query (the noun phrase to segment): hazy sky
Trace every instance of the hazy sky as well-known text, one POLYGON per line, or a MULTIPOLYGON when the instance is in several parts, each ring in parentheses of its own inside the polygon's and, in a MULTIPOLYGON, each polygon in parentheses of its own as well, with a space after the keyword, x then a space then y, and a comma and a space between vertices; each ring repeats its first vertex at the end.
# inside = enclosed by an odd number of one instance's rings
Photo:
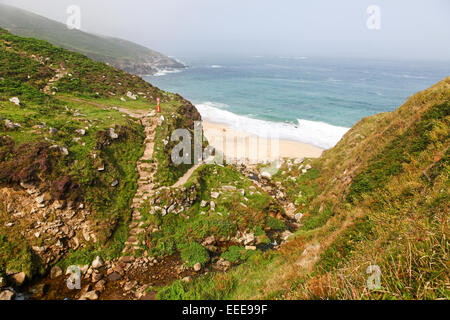
POLYGON ((20 7, 65 23, 67 17, 66 10, 69 5, 78 5, 82 11, 82 30, 124 38, 144 45, 170 55, 184 56, 189 55, 198 56, 214 54, 321 56, 367 57, 436 60, 450 60, 450 0, 297 0, 0 0, 2 2, 20 7), (367 28, 367 8, 371 5, 378 5, 381 10, 381 30, 371 30, 367 28))

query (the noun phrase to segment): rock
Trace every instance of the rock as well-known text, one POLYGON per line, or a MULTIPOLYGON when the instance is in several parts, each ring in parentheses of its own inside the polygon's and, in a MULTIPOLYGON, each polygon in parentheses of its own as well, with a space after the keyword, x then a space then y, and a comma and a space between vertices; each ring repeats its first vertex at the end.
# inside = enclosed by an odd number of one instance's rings
POLYGON ((226 271, 230 268, 231 268, 232 264, 230 261, 225 260, 222 258, 216 263, 218 264, 216 264, 218 268, 223 270, 226 271))
POLYGON ((0 289, 6 286, 6 280, 2 277, 0 275, 0 289))
POLYGON ((57 133, 57 129, 52 127, 50 128, 49 129, 49 133, 52 135, 56 135, 57 133))
POLYGON ((298 213, 295 215, 295 219, 298 221, 300 221, 302 219, 303 215, 302 213, 298 213))
POLYGON ((9 101, 17 105, 18 106, 20 106, 20 99, 17 97, 13 97, 9 99, 9 101))
POLYGON ((214 211, 215 210, 215 206, 216 206, 214 201, 211 201, 210 204, 211 211, 212 209, 214 211))
POLYGON ((91 280, 93 283, 97 283, 98 281, 102 280, 103 276, 104 275, 98 272, 93 272, 91 276, 91 280))
POLYGON ((136 100, 137 99, 137 95, 133 94, 132 92, 128 91, 127 93, 127 97, 133 100, 136 100))
POLYGON ((214 200, 215 199, 219 198, 220 194, 221 193, 215 192, 211 192, 211 196, 214 200))
POLYGON ((121 97, 120 100, 124 102, 128 101, 123 97, 121 97))
POLYGON ((267 171, 263 171, 261 174, 262 177, 267 179, 270 180, 272 179, 272 175, 268 172, 267 171))
POLYGON ((135 261, 135 258, 132 256, 124 256, 120 258, 119 261, 121 263, 129 264, 135 261))
POLYGON ((102 258, 99 256, 97 256, 92 263, 92 268, 97 269, 98 269, 104 266, 104 262, 102 258))
POLYGON ((236 191, 237 188, 233 186, 223 186, 222 189, 224 191, 233 192, 231 191, 236 191))
POLYGON ((202 208, 206 207, 208 205, 207 201, 203 200, 200 205, 202 208))
POLYGON ((294 234, 293 233, 287 230, 285 231, 281 234, 281 238, 285 241, 290 237, 294 234))
POLYGON ((50 277, 51 279, 55 279, 63 275, 63 273, 62 269, 58 266, 54 266, 51 270, 50 273, 50 277))
POLYGON ((83 136, 86 134, 86 130, 82 129, 78 129, 80 130, 76 130, 75 132, 80 135, 83 136))
POLYGON ((204 246, 211 245, 215 243, 215 239, 214 235, 207 237, 203 242, 203 244, 204 246))
POLYGON ((306 171, 307 170, 313 169, 312 168, 312 166, 308 164, 305 166, 306 171))
POLYGON ((181 280, 184 282, 190 283, 189 282, 191 281, 191 277, 189 276, 185 277, 181 280))
POLYGON ((195 272, 199 272, 201 269, 201 264, 200 263, 196 263, 194 266, 194 270, 195 272))
POLYGON ((101 280, 97 282, 94 287, 96 291, 103 292, 105 289, 106 282, 105 280, 101 280))
POLYGON ((16 273, 11 276, 11 278, 13 281, 17 286, 21 286, 24 283, 26 279, 26 274, 23 272, 19 272, 21 273, 16 273))
POLYGON ((119 137, 117 133, 115 133, 115 129, 114 128, 110 128, 109 130, 109 134, 110 138, 114 140, 119 138, 119 137))
POLYGON ((0 294, 0 301, 8 301, 13 300, 15 296, 15 292, 10 289, 9 289, 2 291, 0 294))
POLYGON ((118 281, 122 279, 122 275, 121 274, 117 272, 114 272, 109 275, 108 276, 108 280, 113 282, 118 281))
POLYGON ((137 281, 129 281, 131 282, 127 282, 124 287, 123 286, 124 291, 130 291, 136 287, 137 283, 137 281))
POLYGON ((119 181, 118 180, 114 180, 111 184, 111 187, 116 187, 119 183, 119 181))
POLYGON ((13 129, 20 128, 21 126, 20 124, 11 122, 11 121, 7 119, 5 120, 4 121, 5 125, 7 128, 8 129, 13 129))
POLYGON ((80 300, 98 300, 99 297, 96 291, 89 291, 85 293, 80 297, 79 301, 80 300))
POLYGON ((255 251, 257 249, 256 246, 245 246, 245 249, 248 250, 255 251))
POLYGON ((254 243, 255 239, 255 237, 253 233, 246 233, 245 235, 244 233, 242 240, 243 238, 244 245, 249 245, 254 243))

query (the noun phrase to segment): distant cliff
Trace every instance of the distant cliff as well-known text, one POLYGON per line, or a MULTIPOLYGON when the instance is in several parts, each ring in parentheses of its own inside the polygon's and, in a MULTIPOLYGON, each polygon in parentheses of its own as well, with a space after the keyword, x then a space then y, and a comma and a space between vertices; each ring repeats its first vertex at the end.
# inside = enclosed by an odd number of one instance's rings
POLYGON ((6 5, 0 4, 0 26, 8 30, 12 33, 22 36, 35 38, 47 41, 57 46, 86 55, 90 58, 98 61, 106 63, 130 73, 141 75, 151 75, 162 69, 171 69, 184 68, 185 66, 181 63, 160 53, 129 41, 105 36, 91 34, 76 30, 70 30, 63 24, 24 10, 6 5))

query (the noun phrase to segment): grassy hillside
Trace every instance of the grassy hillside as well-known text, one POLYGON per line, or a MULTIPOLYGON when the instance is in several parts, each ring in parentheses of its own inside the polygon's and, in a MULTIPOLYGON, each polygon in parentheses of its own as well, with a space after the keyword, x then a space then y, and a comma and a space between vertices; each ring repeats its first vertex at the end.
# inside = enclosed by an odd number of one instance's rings
MULTIPOLYGON (((199 117, 190 103, 179 96, 159 90, 138 77, 89 59, 83 55, 61 49, 41 40, 17 37, 0 28, 0 251, 0 270, 25 271, 28 276, 44 271, 67 253, 82 256, 82 252, 101 253, 105 257, 120 256, 127 234, 127 230, 132 211, 131 203, 137 187, 136 163, 143 152, 144 133, 141 122, 118 110, 123 108, 131 113, 139 111, 146 113, 155 108, 157 96, 161 98, 164 115, 170 119, 169 115, 182 113, 185 117, 177 124, 182 128, 193 128, 192 119, 199 117), (78 243, 73 244, 74 233, 70 232, 71 236, 60 234, 36 233, 37 223, 43 223, 47 227, 54 223, 58 224, 61 218, 49 204, 57 202, 57 207, 66 213, 79 211, 86 219, 82 221, 93 237, 85 236, 75 220, 65 220, 75 231, 78 243), (36 257, 36 248, 50 247, 45 256, 36 257), (63 248, 56 251, 52 249, 59 238, 63 243, 63 248), (28 202, 28 193, 37 200, 38 205, 28 202), (128 92, 133 93, 134 99, 127 96, 128 92), (17 99, 16 103, 11 102, 12 97, 17 99), (41 216, 41 210, 48 210, 41 216)), ((180 176, 187 170, 172 168, 180 176)))
POLYGON ((47 41, 57 46, 83 54, 97 61, 104 62, 128 72, 136 74, 154 74, 158 69, 171 68, 183 68, 184 66, 173 59, 167 57, 160 53, 131 42, 125 40, 109 37, 96 35, 76 30, 70 30, 63 24, 21 9, 1 4, 0 5, 0 26, 19 36, 30 37, 47 41))
POLYGON ((206 275, 190 283, 178 282, 158 292, 161 299, 202 299, 244 299, 248 298, 285 299, 437 299, 450 297, 449 278, 449 191, 450 77, 410 98, 395 112, 381 114, 364 119, 348 132, 336 147, 324 153, 321 159, 309 161, 313 169, 305 174, 291 163, 285 163, 274 179, 286 188, 288 197, 297 204, 297 211, 304 214, 295 236, 278 251, 270 251, 253 256, 249 261, 226 274, 206 275), (366 282, 373 272, 367 268, 376 264, 380 269, 381 288, 369 289, 366 282))

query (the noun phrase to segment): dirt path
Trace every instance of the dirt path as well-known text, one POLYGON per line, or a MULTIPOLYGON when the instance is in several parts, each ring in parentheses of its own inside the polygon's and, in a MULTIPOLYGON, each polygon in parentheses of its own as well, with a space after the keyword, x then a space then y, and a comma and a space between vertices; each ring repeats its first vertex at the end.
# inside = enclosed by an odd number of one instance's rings
POLYGON ((62 66, 59 67, 61 68, 54 70, 56 73, 56 75, 52 78, 51 78, 43 90, 44 93, 50 95, 52 94, 52 85, 68 74, 68 71, 62 66))
POLYGON ((171 187, 174 188, 178 188, 183 186, 189 179, 192 175, 203 163, 203 162, 194 166, 187 171, 184 176, 183 176, 171 187))
MULTIPOLYGON (((156 118, 153 118, 146 116, 141 117, 141 121, 145 128, 146 138, 144 142, 145 146, 144 154, 137 163, 137 170, 139 174, 138 187, 137 191, 134 197, 132 206, 133 210, 132 220, 129 227, 130 231, 129 236, 124 248, 123 253, 128 254, 134 254, 134 251, 140 249, 137 235, 145 231, 142 227, 141 216, 139 209, 144 200, 152 196, 155 191, 153 180, 153 176, 157 168, 157 164, 153 162, 154 139, 157 122, 156 118)), ((121 111, 133 116, 133 112, 121 109, 121 111)))

